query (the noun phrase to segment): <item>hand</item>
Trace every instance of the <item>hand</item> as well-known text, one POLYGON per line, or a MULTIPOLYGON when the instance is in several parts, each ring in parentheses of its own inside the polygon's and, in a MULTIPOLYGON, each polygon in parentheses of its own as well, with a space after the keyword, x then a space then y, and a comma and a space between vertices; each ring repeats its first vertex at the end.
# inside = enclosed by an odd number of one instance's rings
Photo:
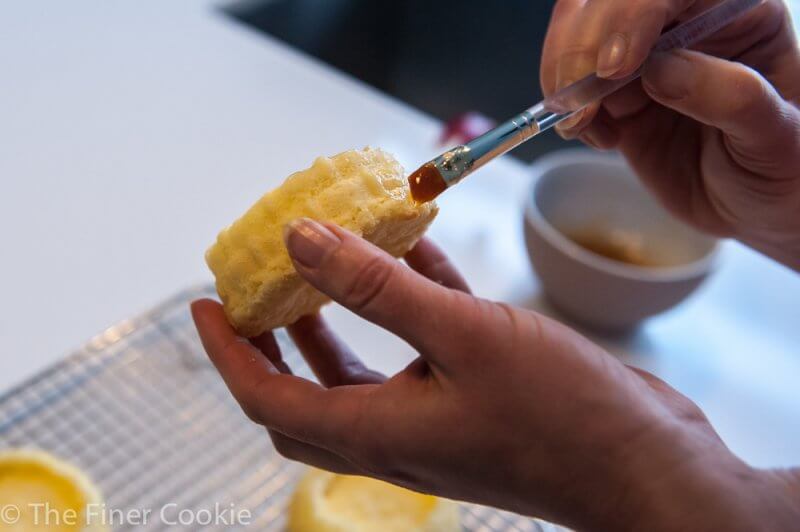
MULTIPOLYGON (((573 118, 558 130, 566 139, 578 136, 589 144, 602 149, 618 148, 648 187, 675 215, 700 229, 719 236, 735 238, 800 271, 800 55, 787 8, 780 0, 769 0, 701 44, 696 51, 679 51, 657 54, 644 64, 643 78, 573 118)), ((642 65, 665 25, 688 18, 714 4, 719 0, 611 0, 595 1, 561 0, 555 7, 545 45, 540 78, 546 95, 595 71, 602 77, 617 78, 629 75, 642 65)))
POLYGON ((677 526, 676 519, 692 519, 693 529, 732 529, 763 526, 748 513, 756 504, 771 508, 768 517, 776 522, 786 517, 786 498, 770 476, 747 467, 727 450, 696 406, 650 374, 628 368, 571 330, 535 313, 471 297, 464 281, 435 246, 424 239, 405 257, 408 268, 373 246, 336 226, 301 219, 290 226, 286 243, 298 272, 311 284, 357 314, 399 335, 419 352, 420 357, 389 380, 365 367, 317 315, 302 319, 288 330, 322 385, 292 376, 271 333, 249 341, 236 337, 217 302, 206 300, 193 304, 194 318, 207 352, 249 418, 267 427, 277 449, 285 456, 330 470, 376 477, 420 491, 501 507, 578 527, 622 529, 637 527, 653 530, 677 526))

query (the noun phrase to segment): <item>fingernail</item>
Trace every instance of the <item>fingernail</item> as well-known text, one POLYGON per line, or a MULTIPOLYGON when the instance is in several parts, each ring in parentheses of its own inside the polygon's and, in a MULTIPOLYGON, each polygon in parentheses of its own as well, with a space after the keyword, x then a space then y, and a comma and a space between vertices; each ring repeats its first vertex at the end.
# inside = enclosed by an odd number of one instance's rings
POLYGON ((615 33, 605 43, 601 48, 598 55, 597 70, 597 75, 603 78, 607 78, 612 76, 620 71, 624 65, 628 47, 628 43, 626 38, 623 34, 615 33))
POLYGON ((680 100, 688 95, 688 82, 694 74, 691 62, 678 51, 670 51, 668 52, 657 52, 652 54, 646 63, 643 75, 643 82, 647 92, 667 100, 680 100))
POLYGON ((595 136, 591 130, 588 130, 579 137, 581 141, 588 145, 592 148, 596 150, 602 150, 595 136))
POLYGON ((576 79, 570 77, 566 77, 562 78, 559 76, 556 83, 556 90, 560 90, 566 87, 575 83, 576 79))
POLYGON ((324 258, 341 244, 341 240, 332 232, 322 225, 308 218, 299 218, 288 223, 284 230, 284 240, 291 257, 302 265, 310 268, 314 268, 320 265, 324 258))
POLYGON ((588 109, 584 108, 558 124, 557 124, 556 128, 562 133, 569 133, 569 129, 570 130, 579 124, 584 117, 588 109))

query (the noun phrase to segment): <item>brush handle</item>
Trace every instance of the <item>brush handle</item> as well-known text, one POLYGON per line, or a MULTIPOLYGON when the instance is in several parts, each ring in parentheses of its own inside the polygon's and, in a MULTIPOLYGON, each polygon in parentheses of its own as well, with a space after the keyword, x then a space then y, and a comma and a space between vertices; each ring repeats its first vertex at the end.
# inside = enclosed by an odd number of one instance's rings
MULTIPOLYGON (((608 96, 641 76, 642 67, 626 78, 612 80, 600 78, 594 73, 575 83, 558 91, 541 102, 465 145, 457 147, 441 155, 432 161, 449 187, 495 158, 504 154, 542 132, 548 130, 587 106, 608 96)), ((761 4, 764 0, 724 0, 715 6, 662 35, 652 51, 659 52, 688 47, 711 35, 745 13, 761 4)))
MULTIPOLYGON (((718 31, 743 14, 761 4, 763 0, 725 0, 694 18, 663 34, 652 49, 656 53, 681 48, 687 48, 718 31)), ((641 68, 625 78, 612 80, 600 78, 594 73, 546 98, 540 105, 545 110, 559 114, 573 113, 596 101, 603 99, 641 76, 641 68)))

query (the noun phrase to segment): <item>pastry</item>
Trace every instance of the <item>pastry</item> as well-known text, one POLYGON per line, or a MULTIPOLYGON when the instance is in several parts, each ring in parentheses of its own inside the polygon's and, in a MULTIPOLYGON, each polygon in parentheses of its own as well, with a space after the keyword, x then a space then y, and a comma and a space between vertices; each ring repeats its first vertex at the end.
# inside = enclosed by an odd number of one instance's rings
POLYGON ((43 451, 30 449, 13 449, 0 452, 0 505, 4 514, 0 517, 0 531, 35 530, 89 532, 103 532, 109 529, 103 524, 104 506, 100 493, 87 476, 77 468, 43 451))
POLYGON ((297 486, 289 507, 287 532, 455 532, 461 530, 458 505, 452 501, 418 493, 371 478, 336 474, 316 469, 310 469, 297 486))
POLYGON ((216 279, 216 287, 230 322, 242 336, 255 337, 267 330, 289 325, 304 315, 316 313, 328 298, 308 284, 296 273, 284 244, 283 232, 287 223, 301 217, 338 224, 397 257, 404 255, 423 234, 437 213, 436 203, 417 203, 412 200, 403 168, 390 154, 378 149, 365 148, 346 152, 332 157, 319 157, 309 169, 290 175, 281 186, 267 193, 240 218, 219 234, 216 243, 206 252, 206 261, 216 279))

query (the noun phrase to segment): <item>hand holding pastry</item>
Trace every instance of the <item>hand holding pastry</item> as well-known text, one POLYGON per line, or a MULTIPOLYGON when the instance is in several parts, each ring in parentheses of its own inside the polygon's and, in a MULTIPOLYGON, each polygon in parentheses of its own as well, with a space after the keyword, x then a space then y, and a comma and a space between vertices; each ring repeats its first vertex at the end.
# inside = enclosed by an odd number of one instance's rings
POLYGON ((194 317, 207 352, 248 416, 268 429, 277 449, 287 457, 333 471, 371 476, 423 492, 500 507, 581 528, 640 529, 749 530, 771 524, 786 526, 796 517, 789 475, 755 470, 731 454, 695 405, 652 375, 629 368, 570 329, 536 313, 471 297, 463 280, 437 248, 424 239, 405 256, 410 269, 382 251, 337 226, 304 219, 291 224, 286 244, 298 273, 315 288, 352 311, 405 339, 421 356, 389 380, 365 367, 318 315, 303 318, 288 329, 322 384, 295 377, 283 361, 271 332, 248 341, 235 334, 218 303, 206 300, 193 304, 194 317))

